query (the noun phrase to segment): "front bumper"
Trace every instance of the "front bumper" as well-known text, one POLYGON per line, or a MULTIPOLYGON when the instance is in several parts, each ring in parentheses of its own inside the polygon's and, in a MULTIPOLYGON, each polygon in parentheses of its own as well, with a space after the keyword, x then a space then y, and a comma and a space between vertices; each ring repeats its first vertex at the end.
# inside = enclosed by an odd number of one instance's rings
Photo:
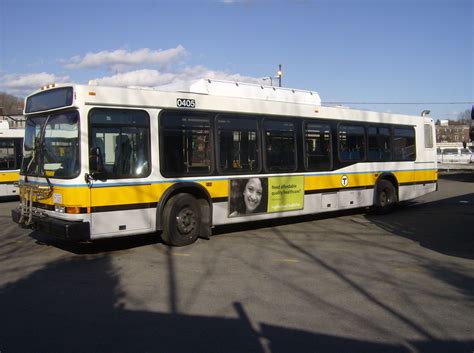
MULTIPOLYGON (((89 222, 73 221, 66 221, 44 216, 40 217, 34 215, 30 227, 53 235, 64 240, 79 241, 86 241, 90 240, 90 229, 89 222)), ((19 221, 21 217, 21 213, 19 209, 13 209, 11 212, 12 219, 15 223, 20 224, 19 221)))

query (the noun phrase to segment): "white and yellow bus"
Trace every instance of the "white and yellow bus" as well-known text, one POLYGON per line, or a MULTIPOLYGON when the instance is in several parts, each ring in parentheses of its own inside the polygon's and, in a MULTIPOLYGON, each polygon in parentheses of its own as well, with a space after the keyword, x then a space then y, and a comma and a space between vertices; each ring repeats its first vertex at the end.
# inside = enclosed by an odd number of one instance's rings
POLYGON ((22 156, 22 150, 24 130, 20 128, 11 128, 9 120, 0 120, 0 199, 3 199, 20 195, 19 194, 17 184, 19 180, 19 175, 22 156))
POLYGON ((199 237, 209 238, 212 226, 311 214, 352 208, 371 207, 380 213, 389 212, 397 202, 416 198, 437 189, 436 147, 433 120, 428 117, 397 115, 323 106, 317 92, 213 80, 199 80, 184 90, 173 92, 132 88, 120 88, 65 84, 46 87, 26 97, 25 112, 27 119, 20 187, 21 201, 19 208, 12 211, 14 221, 69 239, 83 241, 136 234, 161 232, 164 243, 178 246, 192 243, 199 237))

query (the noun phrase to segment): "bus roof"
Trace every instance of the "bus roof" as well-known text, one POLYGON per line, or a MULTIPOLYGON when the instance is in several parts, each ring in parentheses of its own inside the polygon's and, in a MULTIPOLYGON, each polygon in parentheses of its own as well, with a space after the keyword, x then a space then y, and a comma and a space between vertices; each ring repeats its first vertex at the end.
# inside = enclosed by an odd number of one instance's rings
POLYGON ((165 86, 160 89, 171 90, 176 92, 204 94, 214 96, 219 96, 254 99, 285 102, 321 105, 321 98, 317 92, 311 91, 288 88, 260 85, 258 84, 209 79, 201 79, 184 83, 180 85, 169 86, 169 89, 165 86))
MULTIPOLYGON (((60 108, 78 104, 97 105, 104 105, 135 106, 162 108, 176 107, 177 102, 176 98, 193 100, 200 98, 189 95, 203 96, 202 104, 199 109, 225 111, 238 111, 244 113, 258 113, 320 117, 331 119, 335 117, 350 120, 379 121, 389 121, 394 119, 403 124, 412 124, 415 118, 420 118, 420 116, 355 109, 351 107, 345 107, 324 105, 318 93, 314 91, 310 91, 280 87, 266 86, 257 84, 209 79, 201 79, 199 80, 153 88, 141 87, 118 87, 97 85, 94 81, 90 81, 88 85, 69 83, 63 83, 46 86, 30 94, 27 99, 40 93, 52 89, 71 87, 78 92, 77 99, 75 93, 72 105, 65 105, 60 108), (163 94, 161 103, 157 104, 156 95, 163 94), (255 105, 251 102, 259 101, 264 104, 255 105), (278 105, 272 105, 266 104, 274 102, 278 105), (293 106, 283 107, 286 103, 293 106), (209 98, 216 97, 215 101, 209 98), (248 102, 243 103, 242 98, 248 102)), ((426 123, 432 123, 433 119, 427 115, 420 119, 426 123)), ((35 113, 58 109, 54 107, 40 111, 30 112, 35 113)))

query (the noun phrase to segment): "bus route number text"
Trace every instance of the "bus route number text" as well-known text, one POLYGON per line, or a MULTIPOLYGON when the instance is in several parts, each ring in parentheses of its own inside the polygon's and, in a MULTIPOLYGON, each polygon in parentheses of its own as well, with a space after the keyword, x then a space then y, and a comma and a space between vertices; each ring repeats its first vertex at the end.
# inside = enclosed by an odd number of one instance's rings
POLYGON ((196 107, 196 104, 194 99, 190 99, 178 98, 177 101, 177 107, 194 108, 196 107))

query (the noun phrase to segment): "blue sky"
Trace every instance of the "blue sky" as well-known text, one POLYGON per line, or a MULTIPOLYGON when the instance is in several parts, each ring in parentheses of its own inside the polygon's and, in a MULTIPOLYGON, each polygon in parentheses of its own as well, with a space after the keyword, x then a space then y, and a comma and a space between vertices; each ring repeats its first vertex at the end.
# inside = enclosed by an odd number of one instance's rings
POLYGON ((130 85, 153 87, 204 77, 263 83, 262 77, 275 75, 279 64, 283 65, 283 86, 318 91, 323 102, 466 102, 462 104, 432 104, 348 105, 352 107, 418 115, 424 109, 430 109, 435 119, 456 118, 459 113, 471 107, 474 97, 474 0, 288 0, 284 1, 234 0, 173 1, 131 0, 0 0, 0 91, 22 96, 44 84, 63 81, 81 83, 93 80, 100 84, 126 86, 130 85))

